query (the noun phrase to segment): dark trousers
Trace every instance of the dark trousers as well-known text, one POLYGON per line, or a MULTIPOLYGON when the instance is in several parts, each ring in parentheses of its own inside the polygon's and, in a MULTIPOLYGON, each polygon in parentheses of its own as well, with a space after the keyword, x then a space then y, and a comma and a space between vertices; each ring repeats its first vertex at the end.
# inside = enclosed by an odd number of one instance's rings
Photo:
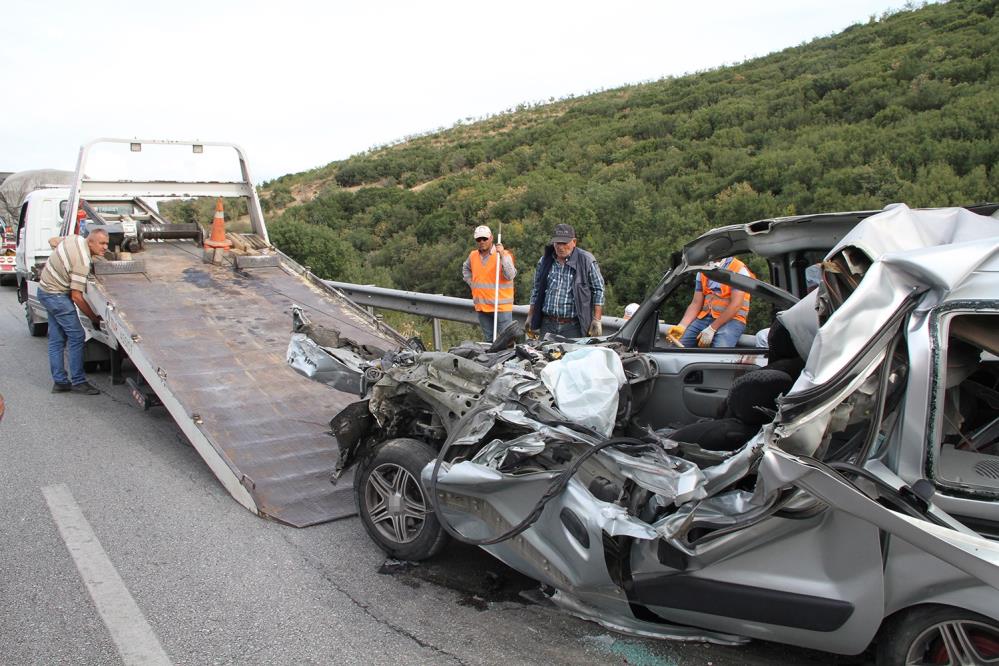
MULTIPOLYGON (((482 330, 484 341, 491 343, 493 340, 494 312, 478 312, 479 325, 482 330)), ((512 312, 498 312, 497 330, 497 334, 501 332, 513 322, 512 312)))
POLYGON ((541 324, 540 335, 543 336, 548 333, 550 333, 568 338, 582 338, 582 333, 578 319, 573 319, 569 322, 561 322, 551 317, 547 316, 543 316, 541 324))

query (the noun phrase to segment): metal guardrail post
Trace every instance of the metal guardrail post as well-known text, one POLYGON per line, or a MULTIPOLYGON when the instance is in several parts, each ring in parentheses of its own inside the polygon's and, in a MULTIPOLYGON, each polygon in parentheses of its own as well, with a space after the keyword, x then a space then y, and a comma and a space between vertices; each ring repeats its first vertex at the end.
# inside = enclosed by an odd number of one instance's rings
POLYGON ((433 343, 435 351, 442 351, 442 336, 440 319, 435 317, 433 320, 433 343))

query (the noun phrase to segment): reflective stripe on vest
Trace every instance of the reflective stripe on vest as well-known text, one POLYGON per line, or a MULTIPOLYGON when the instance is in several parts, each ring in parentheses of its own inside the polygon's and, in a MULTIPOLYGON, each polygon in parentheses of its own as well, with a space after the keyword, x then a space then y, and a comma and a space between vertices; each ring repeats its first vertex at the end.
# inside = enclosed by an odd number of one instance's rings
MULTIPOLYGON (((712 318, 717 319, 729 305, 732 289, 730 285, 719 283, 719 291, 714 291, 709 287, 710 280, 702 272, 700 276, 702 292, 704 296, 704 303, 701 311, 698 315, 699 319, 711 314, 712 318)), ((749 312, 751 297, 748 292, 743 292, 744 296, 743 303, 733 318, 745 324, 749 312)), ((750 277, 755 277, 742 261, 734 257, 729 265, 725 268, 734 273, 740 273, 744 268, 750 277)))
MULTIPOLYGON (((493 306, 497 303, 496 282, 498 253, 491 254, 488 260, 483 265, 478 250, 473 250, 469 256, 469 262, 471 269, 471 278, 472 298, 476 312, 494 312, 497 308, 493 306)), ((512 282, 506 279, 500 269, 499 276, 498 307, 499 312, 511 312, 513 308, 514 296, 514 287, 512 282)))

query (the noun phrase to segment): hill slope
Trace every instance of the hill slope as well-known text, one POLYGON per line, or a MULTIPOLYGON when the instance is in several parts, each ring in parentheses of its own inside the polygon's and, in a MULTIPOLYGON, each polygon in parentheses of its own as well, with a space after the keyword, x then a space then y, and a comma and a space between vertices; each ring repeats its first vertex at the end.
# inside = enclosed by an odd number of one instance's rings
POLYGON ((596 254, 609 285, 609 314, 619 314, 622 304, 640 299, 662 274, 669 253, 706 228, 782 214, 877 208, 899 200, 913 206, 939 206, 999 199, 999 20, 996 1, 959 0, 899 13, 736 66, 526 108, 375 150, 305 173, 281 177, 262 188, 265 205, 282 213, 270 225, 275 243, 325 277, 467 297, 459 266, 471 248, 471 231, 477 224, 502 225, 504 242, 518 256, 517 302, 527 302, 535 263, 554 224, 565 221, 575 225, 583 246, 596 254))

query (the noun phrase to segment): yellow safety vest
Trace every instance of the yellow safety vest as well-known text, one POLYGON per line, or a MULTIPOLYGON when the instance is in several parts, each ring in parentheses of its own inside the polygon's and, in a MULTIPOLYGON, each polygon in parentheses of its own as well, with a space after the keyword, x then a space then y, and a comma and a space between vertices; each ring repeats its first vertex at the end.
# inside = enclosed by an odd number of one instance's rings
MULTIPOLYGON (((701 312, 697 315, 699 320, 710 313, 713 319, 719 318, 729 304, 732 290, 730 285, 719 283, 719 290, 713 290, 709 285, 709 280, 705 273, 700 274, 701 285, 704 301, 701 312)), ((743 292, 744 296, 743 303, 733 318, 745 324, 749 312, 751 296, 748 292, 743 292)), ((755 277, 742 261, 734 257, 726 269, 738 274, 744 268, 750 277, 755 277)))
MULTIPOLYGON (((491 254, 488 260, 483 265, 478 250, 473 250, 469 256, 469 262, 471 269, 471 290, 475 310, 481 312, 495 312, 497 299, 496 289, 497 263, 499 259, 499 252, 491 254)), ((509 312, 513 310, 514 296, 514 287, 512 282, 504 277, 501 269, 499 275, 498 310, 502 312, 509 312)))

